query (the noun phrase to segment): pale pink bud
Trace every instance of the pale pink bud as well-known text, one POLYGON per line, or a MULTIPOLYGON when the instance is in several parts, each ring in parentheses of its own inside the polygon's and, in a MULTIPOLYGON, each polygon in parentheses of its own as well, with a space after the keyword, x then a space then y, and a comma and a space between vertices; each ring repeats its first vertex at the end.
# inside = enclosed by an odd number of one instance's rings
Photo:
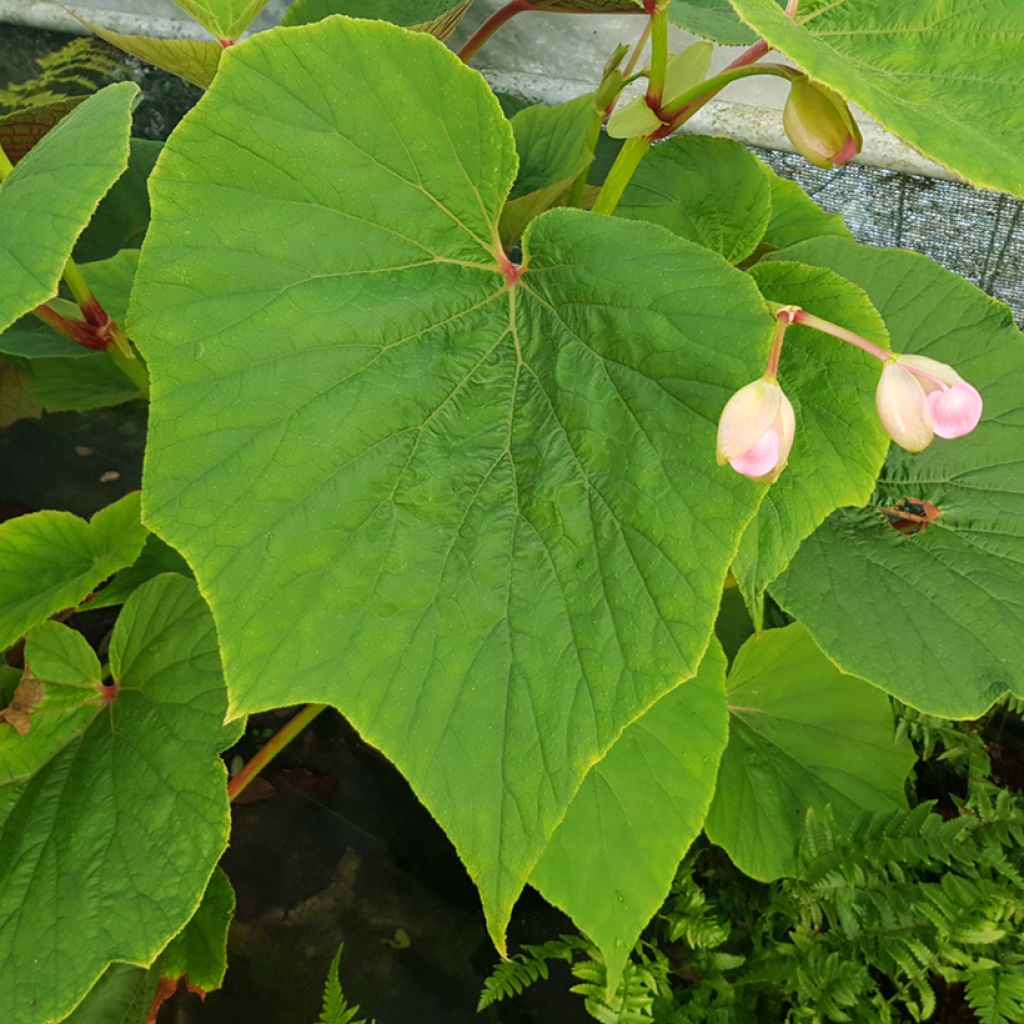
POLYGON ((828 87, 812 82, 804 76, 793 80, 783 114, 784 129, 797 152, 814 165, 824 168, 831 168, 845 164, 858 154, 863 143, 860 131, 846 103, 840 95, 828 87))
POLYGON ((757 481, 774 482, 786 465, 795 434, 795 418, 792 406, 774 378, 763 377, 743 387, 729 399, 718 422, 717 455, 719 465, 727 462, 739 473, 757 481))
POLYGON ((917 452, 928 446, 935 435, 948 439, 959 437, 971 432, 977 425, 982 414, 983 404, 980 394, 948 365, 928 357, 915 355, 899 355, 884 365, 876 393, 876 405, 880 419, 894 441, 908 451, 917 452))

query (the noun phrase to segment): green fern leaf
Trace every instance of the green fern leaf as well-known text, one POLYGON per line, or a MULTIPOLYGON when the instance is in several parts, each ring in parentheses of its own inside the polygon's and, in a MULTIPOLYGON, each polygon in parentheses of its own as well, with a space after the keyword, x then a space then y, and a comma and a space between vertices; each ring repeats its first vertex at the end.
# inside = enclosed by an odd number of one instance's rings
POLYGON ((359 1012, 359 1006, 349 1004, 342 990, 339 974, 340 960, 343 948, 343 943, 336 952, 331 962, 325 982, 322 1010, 317 1024, 374 1024, 374 1021, 357 1020, 356 1016, 359 1012))
POLYGON ((1017 973, 1011 973, 1007 970, 991 969, 973 972, 968 979, 965 988, 966 999, 977 1017, 980 1024, 1022 1024, 1024 1020, 1024 974, 1020 973, 1022 965, 1016 964, 1017 973))

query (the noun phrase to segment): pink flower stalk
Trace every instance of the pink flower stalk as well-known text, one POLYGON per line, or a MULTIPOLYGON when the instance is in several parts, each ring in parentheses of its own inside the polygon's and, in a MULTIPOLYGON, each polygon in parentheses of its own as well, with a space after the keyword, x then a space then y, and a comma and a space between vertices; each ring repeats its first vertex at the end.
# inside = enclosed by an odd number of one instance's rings
POLYGON ((743 387, 728 400, 719 421, 717 440, 717 457, 720 465, 728 462, 734 470, 756 481, 773 483, 786 465, 795 434, 795 418, 792 405, 773 377, 765 376, 743 387))
POLYGON ((879 416, 891 438, 907 451, 918 452, 928 446, 936 435, 947 440, 969 434, 977 426, 984 408, 980 393, 949 366, 928 357, 903 354, 886 361, 876 392, 876 405, 879 416))

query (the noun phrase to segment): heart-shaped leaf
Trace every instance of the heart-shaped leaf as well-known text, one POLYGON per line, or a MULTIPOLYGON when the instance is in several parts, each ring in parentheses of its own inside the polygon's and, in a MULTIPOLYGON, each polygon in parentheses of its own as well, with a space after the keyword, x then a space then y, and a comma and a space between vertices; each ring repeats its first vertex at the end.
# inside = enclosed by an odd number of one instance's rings
MULTIPOLYGON (((193 914, 227 840, 229 820, 225 767, 218 753, 237 738, 238 727, 224 727, 225 694, 212 618, 192 582, 171 574, 149 582, 128 601, 115 627, 109 654, 114 686, 95 686, 91 713, 72 740, 55 749, 48 745, 46 759, 25 777, 0 779, 0 962, 9 984, 0 985, 0 1018, 13 1024, 41 1024, 69 1014, 112 961, 147 966, 193 914)), ((23 736, 0 725, 0 763, 9 763, 19 747, 30 748, 37 742, 34 729, 23 736)), ((34 665, 35 651, 26 645, 27 668, 49 675, 58 667, 51 656, 44 667, 34 665)), ((46 630, 71 631, 50 623, 46 630)))
POLYGON ((830 806, 839 825, 853 824, 865 812, 894 810, 905 805, 904 785, 916 756, 908 740, 895 741, 892 709, 885 695, 859 679, 844 675, 820 652, 800 623, 763 632, 746 641, 730 671, 727 686, 730 713, 729 740, 719 771, 717 788, 705 827, 710 839, 724 848, 742 871, 764 882, 793 872, 807 810, 830 806))
POLYGON ((839 665, 926 712, 951 717, 978 717, 1007 690, 1024 697, 1024 406, 1019 385, 1024 376, 1024 340, 1006 307, 920 254, 872 248, 836 239, 819 239, 796 246, 778 255, 832 269, 863 288, 886 320, 893 350, 922 354, 950 364, 981 392, 986 406, 981 423, 970 436, 950 441, 937 440, 922 453, 909 454, 893 446, 868 507, 838 511, 801 546, 788 571, 769 587, 771 595, 805 624, 821 648, 839 665), (891 529, 881 509, 895 507, 905 499, 927 500, 940 510, 940 518, 915 536, 891 529))
POLYGON ((802 0, 796 21, 786 16, 775 0, 730 0, 742 19, 770 44, 790 57, 811 76, 837 90, 918 150, 978 185, 1024 196, 1024 107, 1016 99, 1020 89, 1021 39, 1024 34, 1024 6, 1017 0, 985 0, 984 4, 948 0, 872 0, 857 3, 828 0, 802 0))
POLYGON ((500 946, 511 907, 585 775, 631 721, 696 670, 710 634, 728 560, 764 489, 713 465, 715 422, 726 399, 766 351, 771 320, 752 282, 716 255, 650 225, 572 210, 547 212, 531 224, 520 269, 500 251, 496 222, 515 174, 512 132, 484 82, 434 39, 381 23, 336 19, 261 35, 229 51, 211 89, 171 137, 151 182, 153 212, 128 320, 154 375, 154 397, 145 485, 146 521, 190 562, 218 621, 233 714, 307 700, 331 702, 396 763, 450 835, 481 890, 492 934, 500 946))

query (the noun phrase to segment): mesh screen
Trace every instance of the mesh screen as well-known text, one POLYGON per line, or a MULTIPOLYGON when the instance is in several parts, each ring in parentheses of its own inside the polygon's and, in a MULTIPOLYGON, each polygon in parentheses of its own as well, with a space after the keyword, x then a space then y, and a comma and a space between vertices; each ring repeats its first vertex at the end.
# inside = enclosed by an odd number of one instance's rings
POLYGON ((1019 325, 1024 322, 1024 202, 1002 194, 977 190, 964 184, 852 164, 831 171, 818 169, 794 154, 774 151, 756 151, 776 172, 799 183, 825 210, 840 213, 860 242, 915 250, 925 254, 1009 305, 1019 325))

